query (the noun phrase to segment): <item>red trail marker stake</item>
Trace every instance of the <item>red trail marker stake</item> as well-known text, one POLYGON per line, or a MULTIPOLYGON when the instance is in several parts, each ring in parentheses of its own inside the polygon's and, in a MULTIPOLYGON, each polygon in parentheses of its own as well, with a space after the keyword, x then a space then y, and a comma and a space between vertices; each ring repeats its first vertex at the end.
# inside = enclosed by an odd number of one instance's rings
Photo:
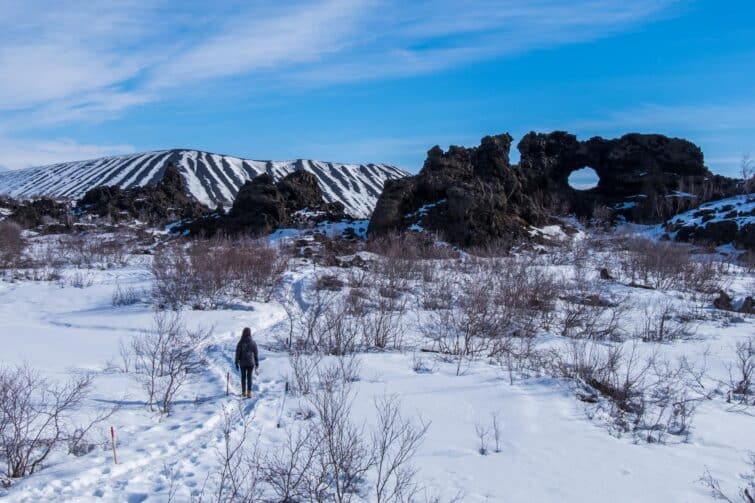
POLYGON ((227 375, 227 384, 226 393, 227 397, 229 395, 230 377, 230 373, 228 370, 227 375))
POLYGON ((113 426, 111 426, 111 437, 113 454, 114 464, 118 464, 116 449, 115 430, 113 426))

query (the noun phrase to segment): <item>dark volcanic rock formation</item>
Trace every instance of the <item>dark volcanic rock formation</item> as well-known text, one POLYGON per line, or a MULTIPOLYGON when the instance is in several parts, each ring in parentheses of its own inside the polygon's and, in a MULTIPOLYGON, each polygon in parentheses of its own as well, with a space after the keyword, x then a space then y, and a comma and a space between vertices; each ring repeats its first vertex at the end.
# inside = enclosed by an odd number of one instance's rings
POLYGON ((742 195, 734 197, 707 203, 695 209, 675 216, 666 223, 667 234, 675 240, 712 245, 719 245, 731 243, 739 247, 755 251, 755 196, 749 195, 742 195))
POLYGON ((189 195, 185 180, 174 165, 170 164, 166 168, 164 176, 156 185, 123 189, 116 186, 100 186, 87 191, 79 201, 77 206, 82 212, 95 214, 101 217, 109 216, 114 221, 129 219, 138 219, 151 224, 164 224, 177 219, 189 219, 199 217, 209 212, 208 208, 189 195))
POLYGON ((518 146, 521 156, 519 171, 531 180, 530 188, 566 205, 580 216, 589 216, 595 205, 605 205, 631 221, 642 222, 659 221, 679 211, 679 201, 705 194, 707 200, 721 198, 732 194, 736 187, 736 181, 711 173, 704 164, 703 154, 699 147, 686 140, 655 134, 627 134, 618 139, 607 140, 597 136, 581 143, 574 135, 562 132, 543 134, 531 132, 522 139, 518 146), (584 167, 593 168, 599 177, 598 186, 588 191, 577 191, 569 186, 568 177, 574 171, 584 167))
POLYGON ((546 224, 553 213, 566 212, 589 218, 596 207, 606 206, 615 214, 636 222, 660 221, 680 210, 680 199, 691 205, 700 203, 703 196, 708 200, 730 195, 736 188, 736 180, 714 175, 704 166, 702 152, 696 145, 685 140, 656 135, 629 134, 617 139, 608 140, 598 137, 583 142, 565 132, 542 134, 531 132, 519 142, 520 165, 511 165, 508 159, 512 138, 509 134, 485 137, 477 148, 450 147, 446 153, 437 146, 430 150, 422 170, 416 176, 387 182, 372 217, 368 232, 378 235, 392 230, 421 229, 439 233, 448 241, 464 246, 488 244, 496 240, 510 241, 529 236, 531 227, 546 224), (596 188, 583 191, 573 189, 568 182, 569 174, 583 167, 593 168, 600 179, 596 188))
POLYGON ((68 225, 68 216, 70 209, 70 204, 66 202, 58 201, 45 197, 29 201, 21 201, 13 203, 13 211, 9 218, 25 228, 34 228, 43 225, 55 224, 62 225, 68 225))
POLYGON ((446 153, 436 146, 428 152, 428 157, 423 168, 417 176, 387 182, 370 221, 369 232, 375 234, 396 230, 421 228, 429 231, 438 232, 448 240, 461 245, 481 245, 500 239, 523 237, 529 223, 540 225, 546 223, 548 217, 523 189, 521 176, 509 165, 509 151, 512 139, 509 134, 485 137, 478 148, 451 147, 446 153))
POLYGON ((323 193, 314 174, 303 171, 298 171, 288 175, 276 183, 269 174, 262 174, 247 182, 240 189, 232 207, 227 215, 217 213, 194 222, 186 227, 193 234, 213 235, 219 232, 227 234, 244 234, 256 236, 267 234, 278 228, 295 225, 303 221, 314 222, 324 220, 340 220, 346 218, 343 205, 339 202, 329 203, 324 202, 323 193))

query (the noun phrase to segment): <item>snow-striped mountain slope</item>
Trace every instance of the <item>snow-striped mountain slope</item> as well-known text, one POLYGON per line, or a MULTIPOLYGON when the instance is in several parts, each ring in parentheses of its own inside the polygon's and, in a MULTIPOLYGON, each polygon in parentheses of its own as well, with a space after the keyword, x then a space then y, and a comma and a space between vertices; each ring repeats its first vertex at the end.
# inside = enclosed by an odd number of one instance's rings
POLYGON ((185 177, 190 193, 199 201, 211 207, 231 204, 237 192, 244 182, 262 173, 267 173, 277 179, 297 170, 306 170, 316 175, 328 202, 341 201, 351 216, 364 218, 370 215, 381 192, 385 181, 406 176, 406 172, 392 166, 383 164, 343 164, 300 159, 293 161, 257 161, 193 150, 166 150, 63 163, 0 173, 0 193, 16 197, 44 196, 78 198, 91 188, 102 185, 115 185, 125 188, 153 184, 160 180, 168 163, 173 161, 185 177))

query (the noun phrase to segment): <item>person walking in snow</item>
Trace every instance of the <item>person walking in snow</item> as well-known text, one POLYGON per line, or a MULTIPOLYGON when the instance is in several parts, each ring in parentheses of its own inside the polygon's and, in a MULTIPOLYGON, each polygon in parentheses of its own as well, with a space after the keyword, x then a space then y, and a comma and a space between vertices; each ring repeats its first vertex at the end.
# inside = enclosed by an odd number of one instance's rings
POLYGON ((259 368, 258 348, 256 343, 252 338, 251 329, 247 327, 242 330, 242 335, 236 347, 235 362, 236 369, 241 371, 242 395, 247 398, 252 398, 252 374, 254 370, 259 368))

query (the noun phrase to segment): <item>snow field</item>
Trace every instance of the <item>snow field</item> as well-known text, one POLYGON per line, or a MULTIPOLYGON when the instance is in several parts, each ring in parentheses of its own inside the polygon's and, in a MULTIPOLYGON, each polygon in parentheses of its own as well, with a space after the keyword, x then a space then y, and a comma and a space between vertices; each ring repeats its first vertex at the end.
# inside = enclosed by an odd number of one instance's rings
MULTIPOLYGON (((283 308, 275 303, 235 303, 233 309, 182 312, 187 326, 214 327, 207 349, 208 369, 183 390, 170 417, 147 410, 143 392, 132 375, 115 371, 120 343, 151 327, 153 312, 147 301, 114 308, 111 300, 117 284, 147 293, 152 280, 144 261, 133 259, 128 266, 103 271, 64 269, 64 278, 80 273, 88 275, 87 287, 75 288, 68 282, 0 282, 0 363, 27 363, 58 380, 83 371, 95 373, 95 390, 86 406, 91 412, 118 403, 120 408, 97 435, 102 445, 90 454, 78 458, 57 453, 42 471, 13 485, 3 496, 6 501, 167 501, 172 490, 176 501, 187 501, 207 485, 223 441, 221 428, 225 415, 240 407, 251 420, 252 434, 263 450, 280 448, 287 428, 297 428, 302 422, 294 416, 301 406, 299 397, 286 398, 280 428, 276 428, 284 398, 285 381, 291 370, 287 353, 275 350, 278 338, 287 334, 288 322, 283 308), (255 378, 255 399, 238 399, 238 378, 232 367, 234 346, 243 327, 250 326, 261 348, 261 375, 255 378), (107 427, 116 426, 120 464, 113 465, 107 427), (225 396, 225 375, 231 370, 232 396, 225 396)), ((616 436, 576 398, 571 383, 546 377, 518 376, 512 386, 506 374, 483 358, 474 362, 458 377, 454 363, 439 360, 431 353, 421 353, 431 371, 419 374, 412 369, 415 352, 429 345, 417 328, 427 314, 413 302, 402 324, 407 352, 360 353, 360 379, 353 384, 352 420, 368 429, 375 423, 375 400, 386 395, 398 395, 405 415, 431 422, 415 461, 419 482, 445 502, 458 495, 469 502, 584 501, 711 501, 710 492, 697 482, 707 467, 730 495, 741 486, 747 452, 755 449, 755 420, 752 409, 731 407, 720 395, 700 402, 688 441, 672 441, 665 445, 638 443, 629 435, 616 436), (475 426, 489 427, 494 412, 501 423, 501 451, 480 455, 475 426)), ((707 386, 726 380, 734 344, 755 334, 752 318, 714 313, 696 326, 695 336, 663 344, 639 343, 642 353, 658 352, 671 360, 682 356, 708 368, 707 386)), ((694 303, 686 293, 630 288, 616 282, 605 287, 608 294, 626 295, 631 311, 625 323, 628 332, 642 321, 644 307, 668 299, 682 306, 694 303)), ((300 295, 319 274, 346 275, 343 270, 300 265, 288 273, 285 278, 300 295)), ((734 268, 729 289, 739 298, 751 290, 753 274, 734 268)), ((539 346, 558 348, 565 342, 554 334, 542 333, 539 346)), ((572 266, 542 265, 552 274, 574 275, 572 266)))

